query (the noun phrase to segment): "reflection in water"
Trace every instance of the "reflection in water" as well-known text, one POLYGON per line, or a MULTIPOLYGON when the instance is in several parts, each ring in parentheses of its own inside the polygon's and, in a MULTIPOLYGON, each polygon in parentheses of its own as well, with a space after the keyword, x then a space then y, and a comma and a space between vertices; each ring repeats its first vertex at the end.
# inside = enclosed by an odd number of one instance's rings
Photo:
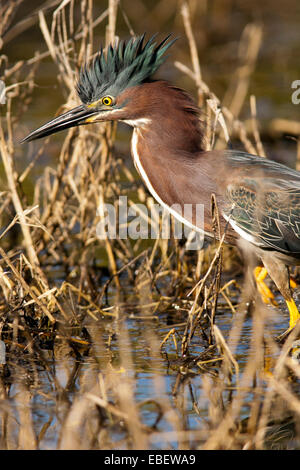
MULTIPOLYGON (((260 399, 267 384, 257 376, 258 382, 254 384, 249 373, 255 352, 253 348, 255 340, 251 316, 245 319, 237 346, 235 356, 239 364, 239 383, 234 365, 221 344, 208 346, 208 324, 204 317, 199 330, 189 345, 189 352, 184 358, 179 354, 180 344, 185 328, 186 302, 177 301, 177 316, 172 315, 173 311, 157 312, 149 318, 136 302, 136 295, 128 296, 128 286, 126 303, 118 307, 119 319, 104 319, 98 321, 88 318, 83 328, 62 327, 55 335, 55 340, 29 330, 30 338, 25 339, 19 334, 19 342, 10 342, 7 358, 7 369, 1 379, 1 404, 2 448, 17 449, 85 449, 96 448, 105 449, 150 448, 157 449, 196 448, 206 442, 212 429, 216 427, 234 403, 242 420, 242 428, 235 428, 235 447, 252 446, 248 428, 249 411, 254 406, 261 406, 260 399), (174 331, 176 335, 163 342, 167 331, 174 331), (236 392, 242 401, 238 406, 234 398, 236 392)), ((279 401, 276 406, 277 419, 273 416, 273 423, 267 423, 266 446, 272 448, 298 447, 292 416, 287 415, 287 425, 282 417, 288 413, 282 409, 283 404, 279 401)), ((230 310, 225 308, 218 311, 216 322, 225 339, 234 331, 235 320, 230 310)), ((280 327, 280 321, 267 326, 265 333, 273 349, 268 352, 274 360, 275 343, 271 339, 280 327)))

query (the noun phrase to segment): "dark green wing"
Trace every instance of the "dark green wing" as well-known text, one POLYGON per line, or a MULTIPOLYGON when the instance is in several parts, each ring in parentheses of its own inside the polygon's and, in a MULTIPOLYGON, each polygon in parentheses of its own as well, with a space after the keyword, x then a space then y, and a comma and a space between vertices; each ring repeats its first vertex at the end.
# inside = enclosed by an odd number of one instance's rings
POLYGON ((241 178, 235 178, 226 187, 226 203, 224 214, 229 220, 232 226, 241 236, 264 249, 276 250, 293 256, 300 257, 300 174, 294 170, 267 159, 255 156, 242 152, 236 152, 226 151, 227 157, 232 169, 239 167, 241 178))

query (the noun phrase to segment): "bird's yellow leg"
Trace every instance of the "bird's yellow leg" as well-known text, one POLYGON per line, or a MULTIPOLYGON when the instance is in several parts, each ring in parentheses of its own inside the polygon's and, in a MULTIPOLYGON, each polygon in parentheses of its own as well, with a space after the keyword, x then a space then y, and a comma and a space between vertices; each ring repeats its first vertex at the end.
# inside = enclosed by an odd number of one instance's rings
POLYGON ((265 267, 256 267, 254 270, 254 275, 257 285, 259 293, 260 292, 263 302, 267 304, 271 304, 275 306, 277 306, 278 305, 276 301, 272 292, 265 283, 264 280, 268 273, 265 267))
POLYGON ((300 318, 300 315, 296 305, 293 299, 289 300, 286 300, 286 302, 289 312, 290 317, 289 328, 290 330, 295 327, 295 326, 297 322, 300 318))

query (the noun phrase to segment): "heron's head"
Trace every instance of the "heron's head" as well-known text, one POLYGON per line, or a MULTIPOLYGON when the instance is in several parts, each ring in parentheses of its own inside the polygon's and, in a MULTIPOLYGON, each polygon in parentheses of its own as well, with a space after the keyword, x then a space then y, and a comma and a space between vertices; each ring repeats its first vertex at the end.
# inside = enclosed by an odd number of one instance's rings
POLYGON ((117 120, 133 122, 143 118, 143 112, 147 106, 147 100, 148 87, 144 86, 151 81, 152 77, 165 59, 165 52, 174 43, 175 39, 168 42, 169 36, 159 43, 155 42, 155 36, 146 42, 143 35, 126 41, 121 41, 115 45, 109 45, 106 54, 102 48, 94 59, 82 67, 77 82, 77 92, 83 104, 55 118, 29 134, 22 142, 26 142, 41 138, 68 128, 99 121, 110 121, 117 120))

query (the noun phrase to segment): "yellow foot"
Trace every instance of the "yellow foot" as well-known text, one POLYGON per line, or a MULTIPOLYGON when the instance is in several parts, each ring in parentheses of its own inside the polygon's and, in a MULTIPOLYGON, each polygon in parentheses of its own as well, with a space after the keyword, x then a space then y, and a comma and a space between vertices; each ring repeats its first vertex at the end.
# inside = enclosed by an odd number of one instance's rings
POLYGON ((286 301, 290 316, 290 320, 289 327, 290 330, 294 328, 297 322, 300 318, 300 315, 296 305, 293 299, 289 300, 286 301))
POLYGON ((300 318, 300 315, 296 305, 293 299, 289 300, 285 300, 289 311, 290 319, 289 324, 289 328, 281 335, 276 339, 280 342, 283 342, 294 328, 300 318))
POLYGON ((267 272, 266 268, 262 267, 256 267, 254 270, 254 275, 257 285, 259 293, 260 292, 263 302, 267 304, 271 304, 275 306, 277 306, 278 305, 276 301, 272 292, 265 283, 264 280, 268 273, 267 272))
POLYGON ((298 285, 294 279, 290 278, 290 287, 295 289, 297 286, 298 285))

